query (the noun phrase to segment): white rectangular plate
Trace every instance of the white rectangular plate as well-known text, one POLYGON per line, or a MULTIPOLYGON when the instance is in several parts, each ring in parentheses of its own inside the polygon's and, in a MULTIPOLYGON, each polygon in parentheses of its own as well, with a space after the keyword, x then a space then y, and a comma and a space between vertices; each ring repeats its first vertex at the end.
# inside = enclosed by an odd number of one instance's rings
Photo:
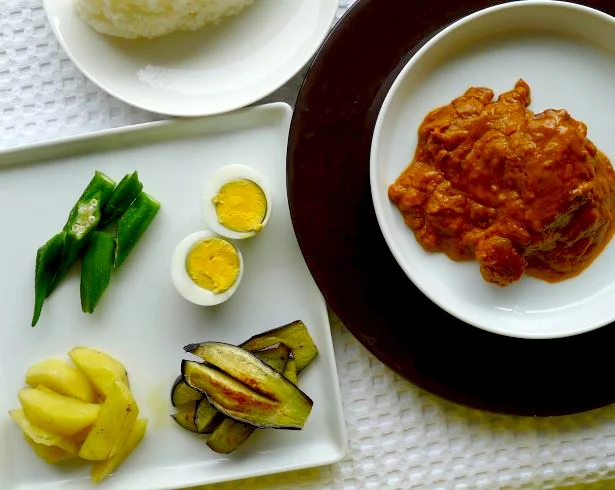
POLYGON ((0 227, 3 231, 3 245, 0 257, 0 309, 2 313, 0 353, 0 488, 8 490, 81 490, 89 487, 89 465, 50 466, 35 456, 6 412, 19 406, 16 393, 23 386, 26 370, 31 364, 51 356, 64 357, 73 346, 84 345, 105 351, 125 363, 142 414, 149 419, 149 430, 142 444, 104 485, 106 490, 171 489, 328 464, 341 460, 346 450, 346 436, 333 349, 325 304, 303 260, 293 232, 286 195, 285 160, 291 110, 286 104, 270 104, 225 115, 199 119, 157 122, 0 153, 0 227), (319 355, 300 376, 299 385, 314 401, 314 408, 302 431, 272 430, 257 431, 238 451, 226 456, 213 453, 201 438, 182 429, 170 418, 169 388, 180 370, 180 360, 193 358, 181 349, 186 344, 210 339, 238 344, 253 335, 297 319, 304 320, 319 349, 319 355), (161 202, 161 211, 125 263, 115 276, 93 315, 82 314, 79 296, 79 271, 75 269, 46 302, 37 328, 30 328, 34 289, 34 263, 37 248, 62 228, 69 211, 96 169, 116 180, 137 169, 145 190, 161 202), (187 235, 205 227, 200 208, 200 191, 209 174, 219 167, 231 163, 245 163, 262 172, 272 185, 273 203, 271 220, 260 236, 239 242, 246 268, 240 287, 230 300, 215 308, 198 307, 187 302, 175 291, 170 278, 170 260, 174 247, 187 235))

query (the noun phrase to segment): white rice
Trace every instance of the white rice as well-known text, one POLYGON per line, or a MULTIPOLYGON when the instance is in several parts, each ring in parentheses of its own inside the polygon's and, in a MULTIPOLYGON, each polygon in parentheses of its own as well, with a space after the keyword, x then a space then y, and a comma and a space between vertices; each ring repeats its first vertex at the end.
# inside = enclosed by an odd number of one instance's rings
POLYGON ((152 38, 162 36, 177 31, 197 30, 209 24, 215 24, 225 17, 235 15, 251 4, 254 0, 75 0, 77 12, 95 29, 104 34, 126 38, 152 38))

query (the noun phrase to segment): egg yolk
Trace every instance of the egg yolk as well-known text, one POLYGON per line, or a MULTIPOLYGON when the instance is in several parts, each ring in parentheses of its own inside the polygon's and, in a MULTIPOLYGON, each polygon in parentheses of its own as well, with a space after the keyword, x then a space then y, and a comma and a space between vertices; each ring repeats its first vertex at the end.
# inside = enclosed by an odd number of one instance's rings
POLYGON ((221 187, 218 193, 213 199, 218 220, 220 224, 231 230, 239 232, 259 232, 263 227, 262 223, 265 217, 267 210, 267 202, 265 194, 261 187, 252 181, 245 179, 239 179, 227 183, 221 187))
POLYGON ((219 238, 209 238, 200 242, 191 248, 186 259, 186 269, 189 276, 197 285, 205 289, 218 293, 224 292, 230 288, 236 280, 239 274, 240 264, 239 257, 234 247, 228 242, 219 238))

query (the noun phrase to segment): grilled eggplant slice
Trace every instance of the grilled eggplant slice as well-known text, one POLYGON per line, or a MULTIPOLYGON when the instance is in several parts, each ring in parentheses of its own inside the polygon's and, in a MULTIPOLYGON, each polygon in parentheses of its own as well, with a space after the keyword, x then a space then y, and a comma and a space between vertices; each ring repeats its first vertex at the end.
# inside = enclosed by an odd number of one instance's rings
POLYGON ((258 429, 255 426, 241 422, 225 416, 223 421, 216 428, 208 439, 206 444, 214 451, 223 454, 229 454, 235 450, 248 439, 253 432, 258 429))
POLYGON ((285 377, 294 384, 297 385, 298 381, 296 360, 293 357, 289 358, 283 371, 282 372, 285 377))
MULTIPOLYGON (((252 337, 240 345, 244 350, 253 351, 262 349, 277 343, 282 343, 288 346, 292 350, 297 366, 297 373, 302 370, 317 356, 318 352, 316 345, 311 337, 307 328, 303 321, 298 320, 277 328, 262 333, 252 337)), ((199 355, 196 351, 191 353, 199 355)))
POLYGON ((197 403, 194 418, 197 433, 204 434, 211 433, 218 424, 222 421, 223 417, 213 405, 212 406, 204 395, 197 403))
MULTIPOLYGON (((181 426, 193 432, 204 434, 210 433, 219 425, 225 417, 213 406, 201 392, 189 386, 183 380, 181 374, 173 385, 171 396, 173 406, 178 407, 178 413, 172 416, 181 426)), ((280 344, 260 351, 254 354, 279 372, 283 371, 290 356, 291 352, 287 346, 280 344)), ((230 434, 224 438, 236 440, 237 438, 230 434)), ((250 425, 252 431, 256 428, 250 425)), ((224 426, 231 427, 228 423, 224 426)), ((248 432, 245 428, 242 432, 248 432)))
POLYGON ((309 397, 277 371, 252 354, 237 346, 216 342, 207 342, 199 344, 200 355, 209 365, 186 360, 182 361, 182 374, 186 383, 190 386, 203 392, 212 404, 222 413, 232 418, 260 427, 298 429, 302 428, 310 413, 313 403, 309 397))
POLYGON ((290 348, 284 344, 279 343, 272 346, 257 351, 251 352, 257 357, 278 372, 282 373, 292 355, 292 352, 290 348))
POLYGON ((189 402, 198 401, 203 398, 203 394, 197 390, 189 386, 183 381, 183 378, 180 374, 172 386, 171 393, 171 397, 172 405, 175 407, 188 404, 189 402))
POLYGON ((207 397, 211 404, 224 414, 242 421, 265 427, 283 426, 282 427, 297 425, 297 421, 289 421, 269 420, 278 413, 281 405, 278 401, 267 397, 254 391, 246 385, 220 370, 197 362, 183 360, 182 365, 182 372, 187 383, 194 387, 198 387, 207 397))
MULTIPOLYGON (((297 364, 297 373, 302 370, 318 355, 318 350, 305 325, 302 321, 298 320, 288 324, 265 332, 254 336, 238 346, 246 350, 252 352, 263 350, 278 344, 283 344, 290 348, 297 364)), ((200 343, 185 345, 184 350, 202 358, 200 351, 200 343)))
POLYGON ((197 407, 197 402, 193 400, 183 405, 177 406, 177 413, 170 415, 180 426, 192 432, 197 432, 197 428, 195 420, 196 409, 197 407))
MULTIPOLYGON (((255 426, 226 417, 224 417, 222 421, 213 431, 211 435, 208 439, 207 445, 215 452, 223 454, 229 454, 235 450, 248 439, 253 432, 257 429, 255 426)), ((271 366, 274 369, 279 372, 283 372, 291 357, 291 351, 285 344, 278 344, 275 346, 262 350, 254 352, 254 355, 271 366)))
POLYGON ((298 429, 302 427, 311 410, 312 402, 302 391, 294 387, 291 392, 298 410, 293 414, 293 404, 281 394, 288 390, 288 384, 297 385, 298 365, 303 369, 316 357, 318 351, 303 322, 297 321, 252 337, 240 347, 214 342, 187 345, 183 349, 205 360, 202 364, 186 360, 182 364, 183 379, 175 381, 172 396, 177 392, 182 401, 185 393, 189 398, 200 396, 194 392, 201 393, 202 399, 196 403, 194 420, 196 431, 200 433, 211 433, 206 442, 213 451, 223 454, 231 453, 243 444, 257 428, 269 427, 298 429), (268 371, 262 372, 263 362, 282 375, 268 371), (231 361, 219 358, 229 354, 229 347, 235 356, 231 361), (254 362, 257 357, 262 363, 254 362), (295 356, 301 357, 299 363, 295 356))

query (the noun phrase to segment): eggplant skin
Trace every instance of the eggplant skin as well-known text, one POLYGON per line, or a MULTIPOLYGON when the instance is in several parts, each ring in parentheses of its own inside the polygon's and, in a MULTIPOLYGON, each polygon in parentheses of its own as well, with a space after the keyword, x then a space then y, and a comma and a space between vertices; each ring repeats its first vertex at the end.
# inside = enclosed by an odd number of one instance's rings
POLYGON ((189 431, 196 433, 197 429, 195 421, 195 414, 197 403, 198 402, 192 401, 183 406, 180 406, 178 411, 171 416, 180 426, 189 431))
MULTIPOLYGON (((258 427, 224 416, 223 420, 214 428, 206 444, 214 451, 221 454, 230 454, 242 445, 258 427)), ((276 344, 276 345, 254 352, 254 355, 277 371, 280 372, 284 371, 291 360, 294 362, 291 349, 284 344, 276 344)), ((199 403, 204 403, 207 399, 205 398, 199 403)))
POLYGON ((207 434, 212 432, 217 425, 221 422, 223 417, 214 406, 210 404, 207 398, 204 396, 197 402, 194 419, 197 432, 201 434, 207 434))
POLYGON ((193 401, 198 401, 203 398, 203 394, 197 390, 189 386, 183 381, 183 377, 179 375, 173 384, 171 391, 171 402, 174 407, 184 405, 193 401))
POLYGON ((204 342, 199 344, 198 351, 198 356, 208 364, 222 371, 259 394, 277 401, 284 401, 286 397, 301 396, 311 403, 311 399, 295 385, 289 381, 278 371, 252 353, 240 347, 231 344, 220 342, 204 342))
POLYGON ((271 367, 276 371, 282 373, 290 359, 292 358, 292 350, 284 344, 281 343, 264 349, 252 352, 257 358, 271 367))
MULTIPOLYGON (((277 344, 283 344, 290 348, 296 361, 297 372, 302 371, 318 354, 318 350, 304 322, 300 320, 296 320, 287 324, 253 336, 239 345, 242 349, 253 352, 271 347, 277 344)), ((201 357, 201 346, 207 342, 195 343, 184 346, 185 351, 197 356, 201 357)))
MULTIPOLYGON (((238 346, 219 342, 205 342, 189 344, 184 347, 185 351, 201 358, 202 362, 183 360, 181 374, 172 387, 172 399, 187 401, 197 398, 193 420, 175 420, 188 425, 187 429, 202 434, 209 434, 206 439, 210 449, 219 454, 229 454, 239 448, 258 429, 272 428, 297 430, 303 427, 313 407, 313 401, 297 387, 297 374, 317 356, 318 351, 304 323, 298 320, 254 336, 238 346), (288 385, 294 388, 289 392, 288 385)), ((185 405, 177 408, 180 416, 190 414, 181 413, 185 405)))
POLYGON ((296 361, 295 359, 291 357, 288 360, 282 372, 283 376, 287 378, 291 382, 296 385, 298 384, 296 361))
POLYGON ((318 350, 304 322, 300 320, 296 320, 282 326, 255 335, 238 346, 244 349, 250 351, 262 349, 277 343, 282 343, 286 345, 291 349, 296 362, 297 372, 302 371, 318 354, 318 350))
POLYGON ((219 454, 229 454, 242 445, 251 435, 257 428, 254 426, 226 417, 212 433, 207 442, 208 447, 219 454))
POLYGON ((267 390, 269 392, 278 392, 275 400, 264 395, 219 369, 198 362, 183 360, 182 365, 182 373, 187 384, 203 392, 211 404, 226 416, 261 428, 302 429, 311 411, 313 403, 311 399, 295 386, 278 373, 274 371, 277 377, 258 381, 271 383, 267 390))

